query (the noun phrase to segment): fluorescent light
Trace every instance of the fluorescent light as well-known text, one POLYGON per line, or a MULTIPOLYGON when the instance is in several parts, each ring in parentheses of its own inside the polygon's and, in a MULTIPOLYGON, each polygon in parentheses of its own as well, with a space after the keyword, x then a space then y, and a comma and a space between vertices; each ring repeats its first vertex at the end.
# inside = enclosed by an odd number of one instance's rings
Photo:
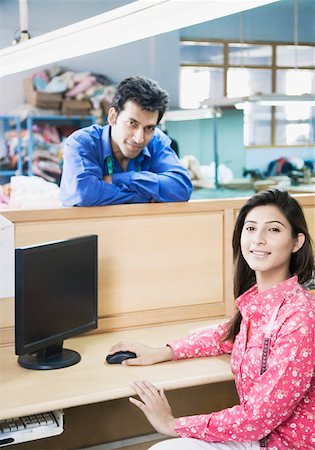
POLYGON ((244 97, 234 98, 224 97, 220 99, 208 99, 204 100, 201 104, 202 107, 206 106, 215 107, 215 106, 222 107, 229 107, 233 106, 237 109, 245 109, 246 104, 256 104, 262 106, 284 106, 292 103, 297 104, 297 103, 302 104, 315 105, 315 95, 310 94, 296 95, 274 94, 263 94, 259 95, 244 97))
POLYGON ((248 100, 251 103, 256 103, 263 106, 284 106, 293 103, 301 103, 306 104, 315 105, 315 95, 308 94, 298 95, 291 95, 273 94, 268 95, 250 96, 248 100))
POLYGON ((246 97, 233 98, 229 97, 223 97, 215 99, 211 98, 206 99, 199 103, 201 108, 216 107, 224 107, 222 108, 234 107, 236 103, 240 103, 244 102, 246 97))
POLYGON ((237 110, 244 110, 246 105, 246 102, 236 102, 234 105, 237 110))
POLYGON ((110 48, 196 24, 264 5, 280 1, 278 0, 139 0, 124 6, 28 40, 11 47, 0 50, 0 77, 49 64, 110 48))
POLYGON ((212 118, 215 116, 217 117, 221 115, 220 111, 210 108, 212 109, 189 109, 171 110, 167 111, 163 117, 165 121, 181 121, 188 120, 205 119, 212 118))

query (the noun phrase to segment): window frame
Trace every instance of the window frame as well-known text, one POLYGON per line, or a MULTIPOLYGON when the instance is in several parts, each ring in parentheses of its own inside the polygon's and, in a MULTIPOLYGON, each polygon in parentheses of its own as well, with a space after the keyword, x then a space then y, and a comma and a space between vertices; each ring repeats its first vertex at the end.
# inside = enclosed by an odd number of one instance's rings
MULTIPOLYGON (((315 71, 315 61, 313 66, 300 66, 296 67, 292 65, 286 65, 277 66, 277 50, 278 46, 290 46, 294 47, 296 44, 291 42, 253 41, 228 40, 214 39, 181 38, 180 43, 200 43, 219 44, 223 45, 223 62, 222 64, 192 62, 186 63, 180 62, 180 70, 185 67, 204 68, 218 68, 223 69, 223 97, 227 97, 227 77, 229 68, 267 69, 271 71, 271 93, 277 93, 277 71, 290 70, 288 69, 311 70, 315 71), (229 63, 229 45, 248 45, 271 46, 271 65, 257 64, 244 64, 242 65, 229 63)), ((245 148, 268 148, 309 147, 313 147, 315 143, 315 140, 304 144, 278 144, 276 141, 276 130, 277 126, 276 119, 276 106, 271 106, 271 143, 266 145, 249 145, 245 148)), ((304 42, 300 42, 296 45, 300 46, 315 47, 315 43, 304 42)))

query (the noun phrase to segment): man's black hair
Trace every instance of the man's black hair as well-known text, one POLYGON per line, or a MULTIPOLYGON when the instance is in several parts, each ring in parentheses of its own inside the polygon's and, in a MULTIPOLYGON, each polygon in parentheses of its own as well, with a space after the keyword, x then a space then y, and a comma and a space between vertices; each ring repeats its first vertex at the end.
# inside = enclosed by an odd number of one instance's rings
POLYGON ((148 78, 139 76, 132 77, 129 77, 120 82, 116 89, 113 99, 111 103, 111 107, 114 107, 118 115, 124 108, 124 106, 127 101, 132 101, 139 105, 143 110, 150 111, 158 111, 158 123, 160 122, 167 108, 169 95, 157 82, 148 78))

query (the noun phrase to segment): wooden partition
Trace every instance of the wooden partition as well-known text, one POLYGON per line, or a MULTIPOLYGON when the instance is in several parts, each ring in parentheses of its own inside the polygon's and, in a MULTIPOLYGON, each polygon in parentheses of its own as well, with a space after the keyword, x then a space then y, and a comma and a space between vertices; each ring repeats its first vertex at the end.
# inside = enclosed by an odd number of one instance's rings
MULTIPOLYGON (((232 284, 233 271, 231 242, 235 218, 239 209, 247 199, 236 199, 193 201, 186 203, 179 203, 111 206, 87 208, 60 208, 62 209, 0 211, 3 216, 15 224, 15 246, 22 246, 90 234, 97 234, 99 241, 99 332, 103 332, 132 327, 206 318, 230 316, 234 309, 233 288, 232 284)), ((0 345, 6 345, 13 342, 14 310, 14 298, 0 299, 0 345)), ((314 239, 315 220, 314 215, 314 195, 297 195, 303 208, 314 239)))

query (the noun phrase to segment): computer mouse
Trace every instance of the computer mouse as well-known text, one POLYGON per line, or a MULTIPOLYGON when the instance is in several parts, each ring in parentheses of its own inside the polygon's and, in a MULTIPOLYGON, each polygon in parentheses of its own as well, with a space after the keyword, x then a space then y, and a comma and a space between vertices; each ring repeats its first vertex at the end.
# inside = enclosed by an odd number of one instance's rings
POLYGON ((125 359, 136 358, 137 356, 134 352, 128 351, 119 351, 112 354, 107 355, 106 358, 106 362, 110 364, 121 364, 125 359))

